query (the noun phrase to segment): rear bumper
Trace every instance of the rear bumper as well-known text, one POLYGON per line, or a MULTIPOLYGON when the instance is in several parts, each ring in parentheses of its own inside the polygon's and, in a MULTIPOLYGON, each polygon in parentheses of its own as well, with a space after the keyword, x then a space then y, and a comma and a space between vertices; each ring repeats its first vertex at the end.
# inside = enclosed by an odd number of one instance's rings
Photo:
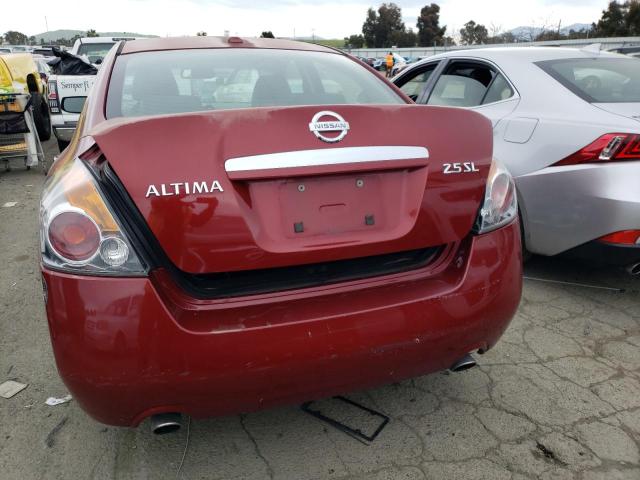
POLYGON ((83 277, 42 270, 48 293, 47 310, 52 342, 59 373, 78 403, 94 418, 106 424, 134 426, 153 413, 176 411, 199 417, 247 412, 280 404, 294 403, 387 383, 448 368, 467 352, 492 347, 507 327, 519 304, 521 292, 520 230, 517 222, 491 233, 466 239, 446 260, 416 271, 292 292, 215 301, 191 300, 167 283, 160 274, 147 278, 83 277))
POLYGON ((627 161, 608 164, 588 164, 572 166, 550 167, 516 178, 525 229, 525 241, 527 249, 533 253, 545 255, 555 255, 579 246, 608 234, 625 230, 640 229, 640 189, 637 182, 640 177, 640 161, 627 161))

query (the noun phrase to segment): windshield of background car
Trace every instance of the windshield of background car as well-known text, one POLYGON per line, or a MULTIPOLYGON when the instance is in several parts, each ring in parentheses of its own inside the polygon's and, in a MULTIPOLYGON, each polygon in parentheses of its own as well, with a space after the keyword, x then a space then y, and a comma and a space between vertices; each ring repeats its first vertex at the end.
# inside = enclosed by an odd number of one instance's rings
POLYGON ((275 106, 353 104, 404 104, 403 99, 378 77, 360 64, 338 54, 290 50, 233 48, 235 49, 206 49, 145 52, 118 56, 114 67, 108 92, 106 109, 108 118, 194 112, 198 111, 275 106))
POLYGON ((111 42, 112 43, 84 43, 80 45, 78 51, 77 55, 84 55, 88 57, 90 62, 95 63, 99 59, 103 59, 115 43, 111 42))
POLYGON ((607 103, 640 102, 640 60, 631 58, 581 58, 579 59, 567 59, 537 62, 536 64, 555 79, 578 96, 591 103, 607 103))

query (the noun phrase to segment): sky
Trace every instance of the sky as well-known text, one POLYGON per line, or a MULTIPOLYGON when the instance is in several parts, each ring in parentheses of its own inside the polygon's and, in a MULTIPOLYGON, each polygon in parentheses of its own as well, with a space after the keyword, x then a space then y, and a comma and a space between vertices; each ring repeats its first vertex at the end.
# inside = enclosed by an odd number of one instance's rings
MULTIPOLYGON (((107 31, 124 31, 163 36, 195 35, 200 30, 212 35, 223 35, 226 30, 232 35, 256 36, 265 30, 270 30, 278 37, 302 37, 341 38, 360 31, 368 8, 379 6, 382 1, 373 3, 365 0, 273 0, 269 1, 233 0, 86 0, 71 3, 46 0, 30 0, 30 15, 1 15, 0 20, 0 31, 17 30, 30 36, 47 30, 68 29, 107 31)), ((422 5, 434 2, 441 6, 440 25, 447 25, 450 36, 470 20, 484 24, 490 32, 508 30, 520 26, 553 26, 596 22, 609 0, 406 0, 394 2, 401 6, 407 27, 414 27, 422 5)))

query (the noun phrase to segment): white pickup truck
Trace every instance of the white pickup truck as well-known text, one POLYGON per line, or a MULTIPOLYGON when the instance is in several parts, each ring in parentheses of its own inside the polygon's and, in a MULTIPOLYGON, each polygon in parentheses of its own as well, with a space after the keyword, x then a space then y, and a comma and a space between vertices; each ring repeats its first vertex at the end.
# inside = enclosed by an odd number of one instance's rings
MULTIPOLYGON (((95 80, 95 75, 66 75, 54 74, 49 76, 49 94, 48 99, 52 126, 60 151, 64 150, 71 140, 75 131, 79 117, 87 97, 95 80)), ((133 37, 90 37, 77 39, 69 53, 83 57, 98 68, 103 58, 115 44, 122 40, 133 40, 133 37)))

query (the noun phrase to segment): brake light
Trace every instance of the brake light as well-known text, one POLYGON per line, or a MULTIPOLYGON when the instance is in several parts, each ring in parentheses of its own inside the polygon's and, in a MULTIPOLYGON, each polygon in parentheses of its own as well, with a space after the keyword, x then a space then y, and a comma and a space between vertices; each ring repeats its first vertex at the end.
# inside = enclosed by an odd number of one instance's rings
POLYGON ((46 267, 73 273, 107 275, 146 275, 146 269, 133 248, 129 239, 120 226, 102 195, 97 184, 85 163, 79 158, 66 159, 52 171, 43 191, 41 203, 41 242, 42 262, 46 267))
POLYGON ((48 81, 49 88, 49 92, 48 96, 49 108, 52 113, 59 113, 60 111, 59 107, 58 98, 57 85, 55 81, 48 81))
POLYGON ((598 241, 606 243, 620 244, 625 245, 640 245, 640 230, 624 230, 600 237, 598 241))
POLYGON ((515 185, 513 178, 506 168, 498 161, 498 160, 493 159, 489 172, 485 192, 485 197, 474 226, 474 231, 479 234, 486 233, 508 224, 516 218, 518 209, 515 185))
POLYGON ((610 133, 602 136, 592 143, 571 155, 554 164, 554 166, 575 165, 585 163, 628 160, 636 160, 640 159, 640 135, 636 134, 616 133, 610 133))
POLYGON ((55 252, 61 257, 71 262, 83 262, 89 260, 97 253, 100 246, 100 233, 97 226, 93 220, 81 211, 63 211, 57 215, 49 222, 48 231, 48 237, 49 243, 55 252))

